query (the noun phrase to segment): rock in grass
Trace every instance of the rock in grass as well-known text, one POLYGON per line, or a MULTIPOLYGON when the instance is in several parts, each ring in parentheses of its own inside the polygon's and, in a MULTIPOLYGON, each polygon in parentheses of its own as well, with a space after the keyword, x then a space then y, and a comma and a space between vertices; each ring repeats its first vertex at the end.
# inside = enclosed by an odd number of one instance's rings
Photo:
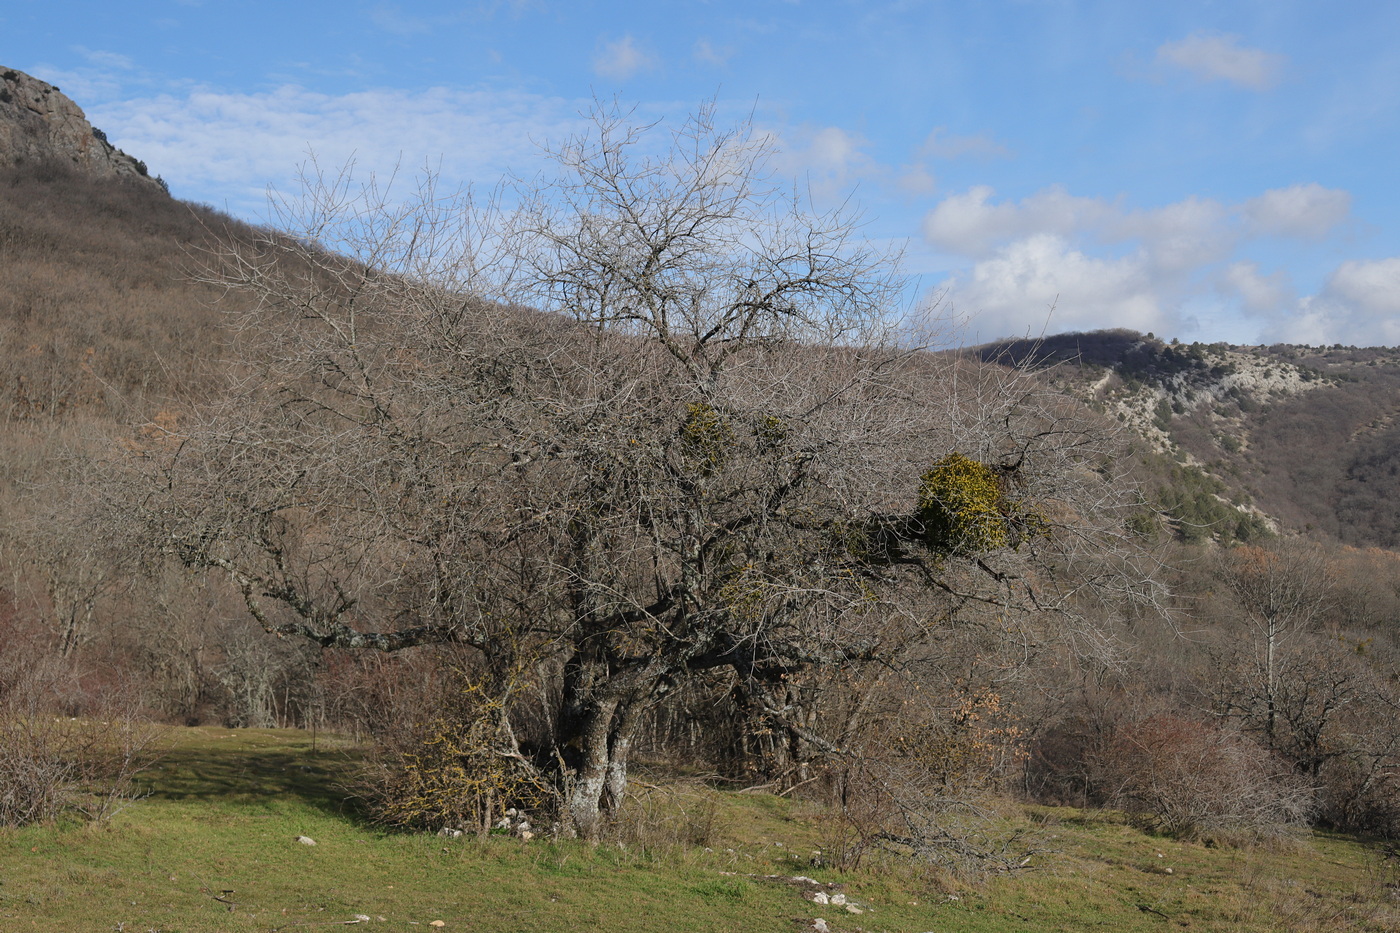
POLYGON ((309 846, 315 846, 317 843, 310 837, 304 835, 300 835, 294 838, 298 843, 309 846))

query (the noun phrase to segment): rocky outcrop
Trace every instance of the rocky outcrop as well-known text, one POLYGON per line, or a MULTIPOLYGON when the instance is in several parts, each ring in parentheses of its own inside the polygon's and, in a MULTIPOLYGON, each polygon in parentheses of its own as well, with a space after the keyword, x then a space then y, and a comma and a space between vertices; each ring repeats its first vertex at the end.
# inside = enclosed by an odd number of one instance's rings
POLYGON ((130 178, 154 186, 164 187, 160 180, 150 177, 145 164, 108 143, 103 133, 91 126, 82 110, 56 87, 17 70, 0 67, 0 167, 31 163, 53 163, 98 176, 130 178))

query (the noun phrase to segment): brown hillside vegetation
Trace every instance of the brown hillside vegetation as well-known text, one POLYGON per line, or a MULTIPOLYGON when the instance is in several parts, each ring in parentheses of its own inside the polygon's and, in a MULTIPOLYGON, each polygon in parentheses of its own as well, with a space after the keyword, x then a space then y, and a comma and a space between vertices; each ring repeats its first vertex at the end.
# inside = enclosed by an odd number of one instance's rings
POLYGON ((1189 540, 1212 538, 1222 543, 1257 535, 1264 525, 1252 516, 1263 513, 1285 534, 1313 534, 1353 546, 1400 547, 1400 351, 1390 348, 1247 347, 1168 343, 1151 336, 1120 329, 990 344, 970 351, 983 360, 1042 369, 1051 383, 1108 411, 1142 413, 1135 425, 1168 443, 1168 460, 1151 454, 1154 443, 1141 444, 1140 478, 1157 506, 1172 515, 1180 536, 1189 540))
POLYGON ((131 420, 158 401, 208 389, 210 363, 223 358, 218 290, 194 281, 202 246, 212 237, 227 238, 243 232, 239 224, 213 210, 173 200, 151 186, 83 176, 56 166, 31 165, 0 171, 0 403, 0 420, 11 422, 61 418, 82 412, 101 419, 131 420))
POLYGON ((1253 437, 1260 501, 1290 519, 1291 526, 1315 530, 1346 544, 1400 548, 1400 417, 1400 352, 1375 348, 1368 352, 1345 349, 1272 348, 1270 353, 1308 365, 1337 380, 1334 385, 1274 405, 1260 413, 1253 437))

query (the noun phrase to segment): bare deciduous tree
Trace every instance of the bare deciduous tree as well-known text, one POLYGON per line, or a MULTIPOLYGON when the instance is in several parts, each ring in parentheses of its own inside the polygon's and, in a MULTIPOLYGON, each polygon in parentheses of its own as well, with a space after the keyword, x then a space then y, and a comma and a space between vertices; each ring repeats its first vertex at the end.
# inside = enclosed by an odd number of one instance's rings
POLYGON ((1238 600, 1257 636, 1258 698, 1262 701, 1265 739, 1270 748, 1278 749, 1278 722, 1281 704, 1279 679, 1282 649, 1288 641, 1319 619, 1330 600, 1331 572, 1322 554, 1314 546, 1284 545, 1272 548, 1241 546, 1222 555, 1222 578, 1238 600))
POLYGON ((892 339, 901 282, 843 214, 813 215, 765 178, 766 145, 746 128, 717 130, 708 110, 688 121, 659 156, 642 151, 651 136, 601 107, 590 131, 553 151, 561 178, 518 188, 518 206, 502 213, 439 197, 430 184, 405 208, 343 178, 315 185, 284 219, 292 229, 220 257, 220 280, 259 299, 240 325, 246 357, 228 402, 165 432, 148 432, 125 458, 137 470, 136 502, 145 540, 188 565, 227 573, 265 630, 339 648, 399 649, 450 642, 479 652, 484 696, 517 696, 528 678, 550 702, 544 723, 523 724, 501 700, 492 750, 538 771, 557 789, 565 824, 590 836, 624 795, 630 753, 645 712, 699 672, 727 671, 762 715, 799 741, 838 750, 839 742, 816 732, 789 683, 810 668, 838 669, 898 656, 971 605, 1062 611, 1128 577, 1101 559, 1103 544, 1121 539, 1123 495, 1092 419, 1042 395, 1026 376, 928 357, 892 339), (982 544, 952 543, 931 518, 948 504, 929 470, 953 449, 980 464, 982 544))

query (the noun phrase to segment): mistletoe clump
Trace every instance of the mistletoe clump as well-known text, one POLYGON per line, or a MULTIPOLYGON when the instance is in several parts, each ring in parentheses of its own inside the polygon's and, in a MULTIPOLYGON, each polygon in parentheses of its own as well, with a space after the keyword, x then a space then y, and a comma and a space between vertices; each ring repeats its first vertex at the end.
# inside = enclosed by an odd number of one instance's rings
POLYGON ((1019 510, 1018 505, 1007 497, 1002 480, 991 466, 954 452, 939 460, 921 478, 918 512, 928 544, 936 550, 958 556, 968 556, 1004 548, 1012 543, 1012 519, 1019 510))

